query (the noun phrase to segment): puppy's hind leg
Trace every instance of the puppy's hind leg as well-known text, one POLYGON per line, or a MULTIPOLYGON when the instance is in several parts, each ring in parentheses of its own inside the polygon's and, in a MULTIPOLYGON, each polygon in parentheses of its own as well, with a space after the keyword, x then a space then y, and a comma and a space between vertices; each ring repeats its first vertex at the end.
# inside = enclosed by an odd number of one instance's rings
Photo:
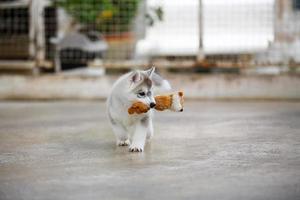
POLYGON ((114 124, 113 126, 112 124, 112 128, 114 133, 116 137, 116 145, 119 146, 126 146, 130 145, 130 141, 128 137, 128 134, 126 130, 122 125, 118 124, 114 124))
POLYGON ((150 117, 149 120, 147 130, 147 140, 151 140, 152 136, 153 138, 153 133, 154 133, 152 120, 150 117))
POLYGON ((116 137, 116 145, 119 146, 126 146, 130 145, 130 142, 128 136, 127 130, 122 125, 118 123, 111 117, 110 112, 108 115, 111 125, 111 126, 116 137))

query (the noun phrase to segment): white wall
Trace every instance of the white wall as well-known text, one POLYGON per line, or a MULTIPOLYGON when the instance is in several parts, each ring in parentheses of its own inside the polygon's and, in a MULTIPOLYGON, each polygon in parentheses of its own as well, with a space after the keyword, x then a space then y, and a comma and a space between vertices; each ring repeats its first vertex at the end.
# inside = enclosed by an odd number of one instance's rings
POLYGON ((218 54, 251 53, 266 50, 270 42, 274 41, 274 0, 203 0, 203 37, 204 52, 207 54, 218 54))
MULTIPOLYGON (((203 42, 205 54, 224 54, 247 53, 252 53, 265 50, 274 39, 274 0, 202 0, 203 4, 203 42)), ((164 13, 164 20, 155 24, 153 27, 146 27, 146 37, 137 43, 136 56, 156 56, 175 55, 173 56, 197 55, 199 46, 199 0, 148 0, 148 6, 162 5, 164 13)))

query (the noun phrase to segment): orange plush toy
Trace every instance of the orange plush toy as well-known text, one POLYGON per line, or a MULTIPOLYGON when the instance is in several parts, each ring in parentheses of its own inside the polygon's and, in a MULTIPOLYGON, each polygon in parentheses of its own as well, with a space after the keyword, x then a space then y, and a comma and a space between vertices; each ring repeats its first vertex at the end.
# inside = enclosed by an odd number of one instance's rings
MULTIPOLYGON (((184 101, 183 96, 183 92, 179 92, 168 95, 160 95, 155 97, 156 104, 155 109, 159 111, 162 111, 167 109, 173 111, 178 112, 182 112, 183 110, 183 103, 184 101)), ((145 113, 149 111, 150 107, 141 102, 137 101, 138 102, 134 102, 130 108, 128 109, 128 113, 130 114, 134 114, 134 113, 138 114, 145 113)))
POLYGON ((143 103, 138 101, 134 103, 133 103, 131 107, 128 109, 128 113, 131 114, 135 114, 133 113, 139 114, 149 112, 147 111, 151 108, 149 107, 143 103))

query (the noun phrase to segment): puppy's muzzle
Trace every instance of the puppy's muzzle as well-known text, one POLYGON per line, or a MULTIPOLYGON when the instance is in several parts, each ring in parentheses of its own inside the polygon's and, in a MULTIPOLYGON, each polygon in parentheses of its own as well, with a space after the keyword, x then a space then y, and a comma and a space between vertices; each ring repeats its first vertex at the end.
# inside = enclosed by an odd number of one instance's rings
POLYGON ((150 104, 150 108, 154 108, 156 105, 156 103, 152 102, 150 104))

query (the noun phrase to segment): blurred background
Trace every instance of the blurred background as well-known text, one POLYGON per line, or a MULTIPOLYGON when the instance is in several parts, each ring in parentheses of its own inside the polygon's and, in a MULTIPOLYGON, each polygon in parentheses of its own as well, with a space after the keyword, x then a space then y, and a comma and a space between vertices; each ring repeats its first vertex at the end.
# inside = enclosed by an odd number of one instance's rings
MULTIPOLYGON (((235 75, 233 81, 243 79, 249 80, 249 75, 277 75, 274 82, 266 82, 270 77, 256 77, 243 86, 243 82, 236 83, 242 92, 252 83, 263 90, 248 97, 273 98, 299 98, 298 91, 279 91, 275 94, 268 95, 266 91, 273 91, 274 83, 283 88, 300 83, 298 79, 300 58, 300 0, 294 0, 184 0, 55 0, 0 0, 0 71, 5 77, 1 76, 2 83, 1 98, 39 98, 40 93, 44 92, 44 98, 63 98, 62 94, 53 94, 53 83, 50 79, 55 77, 62 82, 54 87, 68 87, 64 82, 64 76, 74 75, 72 81, 81 76, 99 78, 93 83, 104 91, 102 95, 90 89, 90 98, 106 97, 111 84, 104 77, 114 80, 111 74, 120 74, 132 69, 144 69, 153 65, 157 67, 159 72, 172 79, 177 79, 174 84, 184 89, 190 89, 199 78, 189 79, 197 74, 207 79, 204 83, 212 87, 206 91, 199 89, 188 92, 195 94, 189 96, 202 98, 234 97, 246 97, 240 92, 231 92, 235 95, 219 94, 220 90, 216 91, 216 81, 230 93, 234 88, 230 87, 226 78, 222 77, 208 76, 214 74, 228 74, 235 75), (27 95, 25 91, 42 85, 37 82, 42 79, 46 82, 37 94, 27 95), (189 86, 180 84, 180 80, 184 81, 189 86), (20 84, 19 78, 25 81, 20 84), (13 75, 14 79, 7 75, 13 75), (31 82, 34 78, 35 84, 31 82)), ((73 97, 82 97, 81 91, 74 91, 73 97)), ((78 84, 83 87, 82 79, 78 79, 78 84)), ((71 97, 66 94, 66 98, 71 97)))
POLYGON ((72 68, 123 68, 144 67, 154 64, 160 68, 196 68, 206 70, 220 68, 242 69, 247 68, 271 66, 278 66, 277 71, 288 72, 296 71, 300 61, 300 0, 242 0, 238 1, 230 0, 188 0, 184 1, 178 0, 77 0, 0 0, 0 68, 9 70, 29 68, 41 72, 57 72, 72 68))
POLYGON ((0 200, 69 199, 213 199, 273 199, 299 199, 300 195, 300 45, 300 0, 0 0, 0 200), (162 76, 170 81, 174 91, 184 91, 184 112, 156 112, 154 122, 155 133, 151 143, 147 142, 144 153, 129 153, 127 147, 116 147, 113 133, 107 119, 105 101, 115 80, 122 74, 132 69, 147 69, 154 65, 162 76))

